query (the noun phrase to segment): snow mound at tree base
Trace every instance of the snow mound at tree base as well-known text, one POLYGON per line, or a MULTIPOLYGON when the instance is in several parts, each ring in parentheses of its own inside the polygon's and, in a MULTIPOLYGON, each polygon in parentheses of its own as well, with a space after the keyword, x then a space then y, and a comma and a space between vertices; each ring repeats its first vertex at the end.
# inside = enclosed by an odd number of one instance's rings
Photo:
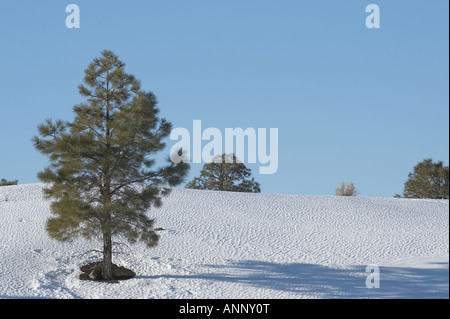
POLYGON ((113 263, 112 265, 112 269, 114 280, 106 280, 102 277, 101 272, 103 262, 97 261, 98 262, 93 262, 83 266, 79 268, 83 273, 79 275, 80 280, 89 280, 110 283, 118 283, 122 280, 127 280, 132 278, 136 276, 135 272, 129 269, 122 266, 118 266, 113 263))

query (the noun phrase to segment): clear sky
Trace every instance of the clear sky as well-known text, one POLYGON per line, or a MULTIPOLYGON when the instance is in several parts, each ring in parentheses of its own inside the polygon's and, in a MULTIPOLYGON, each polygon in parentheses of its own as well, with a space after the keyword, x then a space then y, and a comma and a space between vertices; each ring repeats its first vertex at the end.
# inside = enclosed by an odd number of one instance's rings
MULTIPOLYGON (((72 106, 85 100, 77 93, 86 67, 104 49, 111 49, 126 65, 125 71, 141 79, 142 89, 152 91, 158 98, 161 115, 178 127, 192 130, 193 120, 201 119, 203 128, 215 127, 224 132, 225 128, 279 128, 279 166, 276 175, 262 175, 258 173, 259 164, 248 165, 265 193, 284 193, 314 195, 330 195, 341 180, 353 181, 361 196, 391 197, 402 192, 409 171, 426 157, 449 164, 449 4, 447 0, 393 0, 265 1, 258 0, 86 1, 18 1, 1 1, 0 17, 0 178, 18 179, 20 184, 40 182, 35 175, 49 163, 32 145, 31 138, 37 134, 37 125, 49 117, 72 120, 72 106), (380 7, 380 29, 367 29, 365 7, 373 2, 380 7), (80 29, 67 29, 65 8, 72 2, 80 7, 80 29)), ((199 174, 202 164, 194 164, 188 180, 199 174)), ((167 140, 168 147, 176 142, 167 140)))

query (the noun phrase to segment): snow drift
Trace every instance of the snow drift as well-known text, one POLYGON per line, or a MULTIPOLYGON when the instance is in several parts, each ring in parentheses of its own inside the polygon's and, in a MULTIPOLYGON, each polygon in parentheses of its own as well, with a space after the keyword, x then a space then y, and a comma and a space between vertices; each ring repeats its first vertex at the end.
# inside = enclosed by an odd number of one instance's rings
POLYGON ((44 199, 42 193, 43 184, 23 185, 0 187, 0 298, 336 298, 449 298, 449 201, 381 198, 256 194, 174 189, 161 208, 149 210, 148 214, 156 219, 155 227, 161 227, 159 246, 147 250, 143 245, 119 246, 121 252, 114 256, 113 262, 134 270, 138 276, 118 284, 109 284, 79 280, 80 266, 101 258, 91 249, 100 249, 100 243, 80 240, 63 244, 50 239, 45 231, 45 223, 50 214, 50 202, 44 199), (373 273, 365 272, 368 265, 379 266, 380 288, 366 288, 366 279, 373 273))

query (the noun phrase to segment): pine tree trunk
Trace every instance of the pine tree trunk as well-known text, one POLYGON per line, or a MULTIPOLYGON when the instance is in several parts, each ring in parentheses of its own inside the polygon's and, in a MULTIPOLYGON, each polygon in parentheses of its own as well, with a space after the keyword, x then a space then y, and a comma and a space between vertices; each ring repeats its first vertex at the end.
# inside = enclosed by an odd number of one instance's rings
POLYGON ((103 254, 102 275, 103 279, 107 280, 111 280, 113 279, 112 266, 112 245, 111 234, 109 233, 104 233, 103 236, 103 254))
POLYGON ((111 234, 103 234, 103 256, 102 275, 103 279, 107 280, 111 280, 115 278, 114 277, 112 271, 112 247, 111 234))
MULTIPOLYGON (((112 247, 111 232, 109 227, 111 222, 109 213, 108 211, 107 226, 108 230, 103 231, 103 254, 102 277, 106 280, 113 280, 112 265, 112 247)), ((108 159, 107 164, 105 168, 105 176, 103 188, 104 192, 105 202, 108 203, 110 202, 110 185, 111 181, 109 173, 109 162, 111 154, 110 153, 110 144, 109 139, 111 135, 110 130, 110 101, 107 95, 106 102, 106 130, 105 134, 106 144, 106 158, 108 159)), ((110 93, 109 86, 109 71, 108 69, 106 79, 106 89, 108 93, 110 93)))

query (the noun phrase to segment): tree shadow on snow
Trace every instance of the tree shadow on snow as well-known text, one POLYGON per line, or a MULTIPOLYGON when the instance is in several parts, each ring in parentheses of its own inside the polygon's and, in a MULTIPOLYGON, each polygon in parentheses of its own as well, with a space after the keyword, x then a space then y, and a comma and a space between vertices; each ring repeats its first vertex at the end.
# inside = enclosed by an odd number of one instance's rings
POLYGON ((449 298, 449 272, 448 263, 443 263, 440 268, 432 268, 380 267, 380 287, 370 289, 366 287, 366 278, 373 273, 366 272, 366 266, 350 266, 346 265, 338 268, 324 265, 297 263, 277 263, 251 260, 232 262, 222 265, 204 265, 206 272, 190 275, 137 276, 136 278, 149 278, 153 279, 161 278, 196 279, 242 284, 253 287, 269 289, 297 294, 299 298, 303 296, 309 297, 326 298, 406 298, 411 299, 424 298, 428 299, 449 298))

